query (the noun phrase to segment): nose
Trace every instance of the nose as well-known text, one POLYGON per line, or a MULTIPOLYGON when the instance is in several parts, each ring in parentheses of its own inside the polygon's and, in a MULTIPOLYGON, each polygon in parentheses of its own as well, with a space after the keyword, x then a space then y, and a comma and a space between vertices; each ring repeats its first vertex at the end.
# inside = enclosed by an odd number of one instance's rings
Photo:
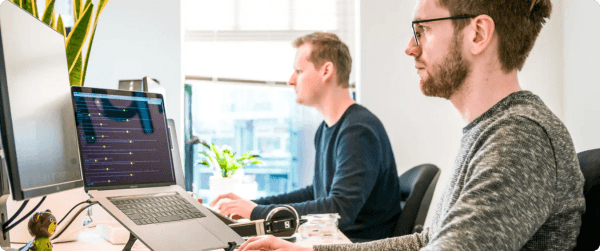
POLYGON ((293 86, 296 84, 296 74, 295 72, 291 75, 290 79, 289 79, 287 84, 293 86))
POLYGON ((411 38, 409 41, 405 50, 405 53, 409 56, 417 57, 421 55, 422 51, 421 52, 421 47, 417 45, 415 40, 414 37, 411 37, 411 38))

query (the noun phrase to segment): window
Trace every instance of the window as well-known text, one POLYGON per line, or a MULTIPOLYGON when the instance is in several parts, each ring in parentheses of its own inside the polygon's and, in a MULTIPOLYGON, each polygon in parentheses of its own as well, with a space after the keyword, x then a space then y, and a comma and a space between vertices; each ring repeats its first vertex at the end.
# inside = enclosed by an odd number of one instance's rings
MULTIPOLYGON (((256 151, 262 158, 266 165, 245 167, 244 174, 253 175, 258 184, 258 197, 287 192, 311 184, 314 165, 314 133, 322 121, 321 115, 312 108, 301 106, 295 103, 296 96, 292 87, 285 85, 292 73, 295 50, 291 44, 295 38, 317 31, 327 31, 337 34, 349 47, 352 55, 354 50, 354 1, 348 0, 183 0, 182 17, 185 30, 184 50, 182 56, 187 95, 186 108, 186 139, 193 134, 202 140, 219 145, 227 144, 237 152, 256 151)), ((206 166, 185 164, 192 169, 193 191, 209 202, 208 179, 214 173, 206 166)), ((199 153, 204 147, 198 144, 190 148, 186 154, 194 164, 203 158, 199 153)), ((353 73, 349 82, 355 82, 353 73)))

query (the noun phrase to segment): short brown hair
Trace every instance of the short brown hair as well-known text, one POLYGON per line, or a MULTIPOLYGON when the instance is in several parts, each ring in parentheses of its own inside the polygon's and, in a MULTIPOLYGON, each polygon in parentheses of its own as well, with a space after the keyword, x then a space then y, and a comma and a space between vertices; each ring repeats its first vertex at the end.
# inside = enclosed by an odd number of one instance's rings
POLYGON ((300 37, 294 40, 293 45, 295 49, 308 42, 312 45, 312 50, 309 59, 317 68, 322 66, 326 62, 332 62, 335 67, 341 87, 348 88, 349 86, 349 78, 352 65, 352 61, 349 50, 346 44, 341 41, 338 36, 332 33, 322 32, 316 32, 300 37))
MULTIPOLYGON (((551 0, 443 0, 438 0, 438 5, 449 10, 451 16, 460 15, 478 15, 485 14, 489 16, 494 20, 495 26, 495 30, 499 38, 499 43, 498 56, 504 72, 509 72, 515 68, 520 71, 523 67, 526 59, 531 51, 544 23, 550 16, 552 8, 551 0)), ((460 31, 470 23, 469 19, 453 20, 455 31, 460 31)))

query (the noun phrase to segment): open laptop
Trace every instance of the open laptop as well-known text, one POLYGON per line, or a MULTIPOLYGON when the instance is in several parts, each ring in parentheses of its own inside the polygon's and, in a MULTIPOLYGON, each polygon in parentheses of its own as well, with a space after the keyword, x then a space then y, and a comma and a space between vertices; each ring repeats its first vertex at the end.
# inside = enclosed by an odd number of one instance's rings
POLYGON ((152 250, 208 250, 228 247, 243 244, 243 239, 191 196, 180 186, 176 185, 176 173, 173 166, 173 158, 178 156, 172 156, 164 104, 164 100, 161 94, 82 87, 73 86, 71 90, 76 119, 85 191, 137 238, 152 250))

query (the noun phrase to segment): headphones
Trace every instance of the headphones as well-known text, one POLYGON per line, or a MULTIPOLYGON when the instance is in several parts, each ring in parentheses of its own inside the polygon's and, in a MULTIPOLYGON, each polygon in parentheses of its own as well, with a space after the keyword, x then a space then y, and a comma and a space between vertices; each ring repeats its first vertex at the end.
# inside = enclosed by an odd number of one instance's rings
POLYGON ((297 211, 292 206, 284 205, 272 209, 264 220, 257 220, 241 223, 236 223, 228 225, 228 226, 241 236, 244 237, 262 235, 272 235, 280 237, 291 237, 295 232, 300 224, 300 220, 297 211))

